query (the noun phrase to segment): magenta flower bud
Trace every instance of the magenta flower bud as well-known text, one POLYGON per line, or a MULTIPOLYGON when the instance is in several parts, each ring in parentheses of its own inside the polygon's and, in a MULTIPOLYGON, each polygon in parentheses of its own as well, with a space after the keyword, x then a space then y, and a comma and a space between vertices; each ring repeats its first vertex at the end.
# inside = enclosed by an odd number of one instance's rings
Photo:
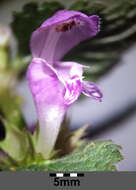
POLYGON ((62 122, 65 114, 67 110, 72 103, 76 101, 82 92, 86 95, 100 101, 102 100, 102 93, 94 83, 83 81, 83 65, 73 62, 62 62, 61 59, 69 50, 82 41, 87 39, 96 35, 99 30, 99 17, 95 15, 89 17, 81 12, 75 11, 61 10, 63 11, 58 11, 55 15, 48 19, 32 34, 31 41, 31 49, 33 57, 32 61, 28 68, 27 74, 27 78, 34 100, 39 120, 39 137, 38 141, 37 152, 41 153, 45 158, 49 158, 51 152, 55 144, 59 131, 62 122))

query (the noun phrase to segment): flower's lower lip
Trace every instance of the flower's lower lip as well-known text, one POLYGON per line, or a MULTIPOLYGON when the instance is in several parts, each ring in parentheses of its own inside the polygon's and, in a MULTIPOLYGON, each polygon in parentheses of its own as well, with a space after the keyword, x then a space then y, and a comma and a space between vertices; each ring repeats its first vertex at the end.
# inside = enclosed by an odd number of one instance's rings
POLYGON ((82 90, 83 94, 87 95, 85 96, 91 97, 101 102, 102 100, 103 95, 99 88, 93 83, 88 81, 85 81, 83 82, 83 86, 82 90))

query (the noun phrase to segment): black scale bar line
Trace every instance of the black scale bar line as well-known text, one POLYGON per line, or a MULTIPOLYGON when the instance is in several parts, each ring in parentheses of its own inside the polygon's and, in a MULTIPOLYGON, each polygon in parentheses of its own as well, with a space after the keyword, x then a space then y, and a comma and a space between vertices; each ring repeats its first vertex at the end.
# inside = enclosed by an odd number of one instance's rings
POLYGON ((72 173, 74 172, 70 173, 65 173, 59 172, 61 173, 50 173, 49 176, 52 177, 84 177, 84 173, 72 173))

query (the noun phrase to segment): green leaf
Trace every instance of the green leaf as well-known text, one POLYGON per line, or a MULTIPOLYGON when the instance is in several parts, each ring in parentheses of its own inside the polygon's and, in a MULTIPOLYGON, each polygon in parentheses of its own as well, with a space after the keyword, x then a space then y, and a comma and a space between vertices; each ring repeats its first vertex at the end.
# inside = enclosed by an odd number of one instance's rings
POLYGON ((24 164, 28 162, 29 162, 30 159, 33 159, 34 153, 34 151, 32 141, 30 137, 30 134, 28 130, 27 126, 25 122, 20 108, 21 106, 21 98, 12 92, 11 89, 3 87, 0 84, 0 118, 3 123, 3 125, 5 129, 5 138, 1 141, 0 142, 0 149, 1 149, 11 157, 16 162, 21 162, 24 164))
POLYGON ((1 150, 0 151, 0 172, 4 166, 5 168, 5 166, 10 168, 11 166, 11 165, 15 164, 13 165, 16 165, 16 162, 6 153, 1 150))
POLYGON ((122 160, 122 156, 120 152, 121 147, 117 145, 113 144, 113 142, 111 141, 105 141, 103 142, 92 142, 88 144, 83 148, 67 156, 57 160, 51 161, 47 161, 43 163, 45 164, 38 165, 34 164, 29 166, 30 167, 25 167, 15 168, 15 170, 32 171, 116 171, 115 163, 116 163, 122 160))
POLYGON ((6 135, 5 139, 2 141, 0 141, 0 148, 9 155, 12 159, 16 161, 20 161, 24 160, 27 155, 28 151, 29 142, 27 137, 27 133, 25 133, 25 129, 21 131, 13 124, 5 120, 3 120, 4 126, 5 124, 6 135))
POLYGON ((20 96, 18 96, 12 92, 9 88, 6 87, 6 88, 2 86, 2 83, 0 86, 0 112, 3 117, 4 118, 10 123, 15 126, 17 126, 18 129, 21 129, 26 128, 26 124, 22 115, 21 109, 20 106, 21 108, 21 103, 22 101, 20 96))
POLYGON ((104 1, 97 1, 91 0, 93 1, 85 0, 77 0, 68 8, 71 10, 75 10, 83 12, 87 14, 90 14, 91 11, 92 14, 100 11, 104 9, 105 8, 105 4, 104 1))
POLYGON ((94 142, 90 143, 83 148, 85 149, 82 149, 66 157, 59 160, 54 161, 54 163, 49 164, 49 170, 60 171, 115 171, 116 169, 115 165, 113 164, 119 162, 122 158, 122 157, 119 151, 120 150, 120 146, 118 146, 112 143, 112 141, 105 141, 103 142, 94 142))

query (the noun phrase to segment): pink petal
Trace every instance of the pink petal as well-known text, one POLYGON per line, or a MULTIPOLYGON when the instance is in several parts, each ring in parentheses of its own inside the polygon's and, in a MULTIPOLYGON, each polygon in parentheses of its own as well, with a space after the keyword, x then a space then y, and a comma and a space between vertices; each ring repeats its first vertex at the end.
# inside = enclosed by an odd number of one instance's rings
POLYGON ((102 93, 98 87, 93 83, 88 81, 84 81, 82 85, 82 93, 89 97, 91 97, 101 102, 102 101, 102 97, 103 97, 102 93))
POLYGON ((79 96, 81 92, 82 88, 82 66, 74 62, 59 62, 55 63, 53 67, 44 60, 40 58, 34 58, 28 68, 27 74, 27 78, 29 85, 31 91, 33 96, 36 107, 39 120, 40 129, 39 134, 39 139, 38 143, 37 152, 41 152, 47 159, 55 143, 58 133, 66 111, 71 103, 73 103, 79 96))
POLYGON ((53 16, 45 21, 33 34, 31 40, 31 49, 33 57, 39 57, 45 59, 48 63, 53 63, 60 60, 69 50, 82 41, 87 39, 95 35, 99 30, 99 17, 95 15, 89 17, 81 12, 75 11, 74 11, 63 10, 58 12, 53 16))
POLYGON ((76 101, 80 95, 82 91, 82 84, 81 79, 77 76, 76 75, 71 78, 71 79, 66 82, 65 94, 64 97, 65 103, 69 105, 70 104, 76 101))
POLYGON ((58 77, 55 71, 45 60, 38 58, 34 58, 28 68, 27 74, 27 78, 34 100, 36 106, 37 112, 39 119, 40 130, 39 133, 39 138, 38 143, 37 152, 41 152, 44 156, 46 158, 48 158, 53 147, 55 143, 59 130, 62 120, 63 122, 64 115, 68 107, 64 102, 64 98, 63 96, 64 92, 64 88, 63 84, 59 81, 58 77))
POLYGON ((77 100, 81 93, 82 89, 82 76, 83 72, 82 65, 79 64, 74 62, 58 62, 54 64, 54 68, 56 69, 59 76, 61 76, 63 82, 65 87, 64 96, 64 98, 65 104, 69 105, 75 101, 77 100))

